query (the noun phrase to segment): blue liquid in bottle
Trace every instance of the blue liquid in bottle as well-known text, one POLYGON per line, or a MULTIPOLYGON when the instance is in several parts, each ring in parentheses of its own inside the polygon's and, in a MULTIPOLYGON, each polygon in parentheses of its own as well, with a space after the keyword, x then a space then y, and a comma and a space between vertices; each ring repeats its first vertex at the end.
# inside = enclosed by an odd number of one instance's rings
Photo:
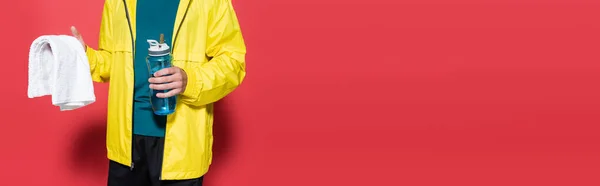
MULTIPOLYGON (((147 40, 150 45, 149 54, 146 60, 149 71, 151 77, 154 77, 154 73, 165 68, 168 68, 172 66, 171 61, 170 49, 168 45, 164 43, 159 43, 154 40, 147 40)), ((171 114, 175 112, 176 101, 176 97, 174 96, 167 98, 160 98, 156 96, 159 93, 166 93, 171 90, 157 90, 151 89, 151 103, 153 110, 156 115, 167 115, 171 114)))

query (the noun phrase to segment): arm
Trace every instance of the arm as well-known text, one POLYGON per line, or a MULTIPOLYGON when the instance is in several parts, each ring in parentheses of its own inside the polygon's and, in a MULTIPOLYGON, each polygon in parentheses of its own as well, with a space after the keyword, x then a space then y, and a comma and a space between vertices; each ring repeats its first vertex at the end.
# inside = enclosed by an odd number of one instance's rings
POLYGON ((103 10, 99 36, 98 50, 94 50, 94 49, 86 45, 86 52, 89 62, 93 81, 98 82, 108 82, 110 78, 110 70, 112 62, 111 63, 112 58, 111 58, 113 49, 112 28, 112 18, 113 14, 109 4, 110 1, 105 1, 103 10))
POLYGON ((187 84, 184 92, 181 94, 180 99, 183 103, 198 106, 204 105, 216 102, 230 93, 241 84, 246 74, 245 69, 245 59, 246 49, 238 21, 231 0, 217 0, 209 15, 207 36, 206 40, 207 44, 207 49, 206 53, 212 60, 196 68, 190 69, 183 69, 187 75, 187 84))

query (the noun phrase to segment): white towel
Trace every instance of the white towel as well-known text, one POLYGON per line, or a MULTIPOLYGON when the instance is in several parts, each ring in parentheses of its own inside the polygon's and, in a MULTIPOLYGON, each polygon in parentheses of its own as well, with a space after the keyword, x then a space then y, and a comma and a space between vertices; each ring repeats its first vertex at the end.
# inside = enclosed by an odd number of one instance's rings
POLYGON ((29 56, 29 69, 28 74, 29 78, 28 85, 28 97, 32 98, 52 95, 52 104, 56 106, 60 107, 60 111, 74 110, 88 105, 96 101, 88 60, 84 50, 81 44, 75 37, 62 35, 48 35, 37 38, 31 45, 29 56))

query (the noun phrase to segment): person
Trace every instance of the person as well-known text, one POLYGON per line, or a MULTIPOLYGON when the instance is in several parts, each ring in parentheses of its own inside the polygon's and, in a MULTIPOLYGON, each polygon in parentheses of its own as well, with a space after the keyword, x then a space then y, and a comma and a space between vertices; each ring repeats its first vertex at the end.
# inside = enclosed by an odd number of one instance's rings
POLYGON ((92 78, 95 82, 109 82, 107 125, 107 156, 109 160, 108 186, 199 186, 212 161, 213 127, 213 104, 233 91, 241 84, 245 76, 245 59, 246 49, 238 21, 231 0, 105 0, 99 35, 98 49, 94 49, 85 44, 84 39, 75 27, 71 27, 72 35, 79 39, 85 49, 89 61, 92 78), (150 76, 145 59, 148 54, 148 39, 158 40, 161 33, 171 48, 173 67, 164 69, 150 76), (155 96, 162 98, 176 96, 177 100, 175 112, 167 116, 160 116, 153 114, 150 101, 151 90, 171 90, 155 96))

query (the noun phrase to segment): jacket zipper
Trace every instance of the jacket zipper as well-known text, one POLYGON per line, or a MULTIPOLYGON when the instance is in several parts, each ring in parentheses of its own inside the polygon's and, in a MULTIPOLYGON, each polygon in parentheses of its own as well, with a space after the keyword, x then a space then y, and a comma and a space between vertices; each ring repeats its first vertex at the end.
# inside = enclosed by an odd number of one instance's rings
POLYGON ((185 20, 187 16, 187 13, 191 4, 192 4, 192 0, 189 1, 191 2, 188 2, 188 4, 185 10, 184 15, 177 29, 177 33, 176 31, 175 35, 172 45, 172 52, 174 52, 175 46, 177 45, 175 45, 178 38, 178 35, 185 20))
MULTIPOLYGON (((132 48, 132 56, 134 64, 135 62, 135 42, 132 28, 131 21, 126 0, 123 0, 124 5, 126 14, 126 18, 128 23, 130 35, 131 36, 132 48)), ((131 163, 130 170, 133 171, 134 167, 134 160, 133 162, 134 156, 134 149, 135 141, 133 137, 134 135, 133 131, 132 129, 131 148, 131 163)), ((133 129, 134 122, 132 121, 131 120, 132 128, 133 129)), ((132 105, 132 109, 133 111, 133 107, 132 105)))
MULTIPOLYGON (((132 46, 132 54, 133 60, 135 63, 135 42, 132 29, 131 20, 127 6, 126 0, 123 0, 124 5, 128 24, 131 38, 132 46)), ((187 13, 191 4, 192 4, 192 0, 189 1, 185 11, 184 16, 179 24, 177 31, 175 34, 174 40, 172 44, 172 53, 174 52, 175 46, 181 27, 187 16, 187 13)), ((133 130, 132 133, 132 146, 131 163, 130 170, 132 171, 134 168, 133 156, 134 146, 135 142, 133 138, 133 130)), ((161 164, 159 180, 162 180, 162 165, 164 161, 164 141, 167 141, 163 139, 163 147, 162 152, 163 156, 161 159, 161 164)), ((132 129, 134 124, 132 120, 132 129)), ((166 140, 166 132, 165 134, 165 138, 166 140)))
MULTIPOLYGON (((180 23, 179 24, 177 31, 173 40, 172 45, 171 54, 173 54, 175 50, 176 42, 178 38, 178 35, 185 20, 187 16, 187 13, 192 2, 192 0, 189 1, 188 4, 185 10, 184 15, 180 23)), ((161 163, 159 180, 162 180, 162 172, 164 160, 164 149, 165 145, 164 144, 166 140, 167 135, 165 129, 165 136, 164 136, 162 152, 161 153, 163 156, 160 161, 161 163)), ((171 60, 173 60, 172 58, 171 60)))

